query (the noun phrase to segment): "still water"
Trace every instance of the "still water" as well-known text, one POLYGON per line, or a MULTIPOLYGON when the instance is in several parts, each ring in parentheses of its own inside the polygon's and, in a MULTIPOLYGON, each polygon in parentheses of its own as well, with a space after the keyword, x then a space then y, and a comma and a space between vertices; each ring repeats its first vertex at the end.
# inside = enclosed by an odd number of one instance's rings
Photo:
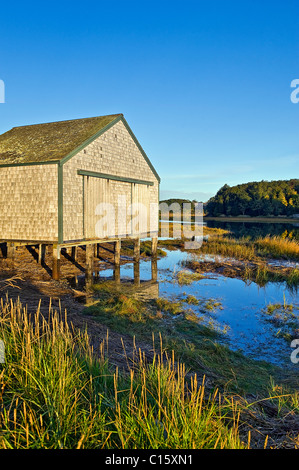
MULTIPOLYGON (((191 295, 200 301, 198 305, 185 304, 187 309, 191 309, 196 313, 203 323, 217 331, 220 335, 217 341, 228 346, 232 350, 239 351, 251 358, 265 361, 294 370, 298 370, 299 364, 293 364, 290 358, 292 351, 291 340, 280 336, 281 330, 276 324, 269 321, 269 317, 264 310, 270 304, 293 304, 293 313, 295 322, 299 322, 299 300, 297 291, 289 289, 285 283, 269 283, 264 287, 260 287, 253 282, 249 283, 235 278, 230 278, 212 273, 206 273, 203 279, 198 280, 186 285, 180 285, 177 281, 176 276, 178 272, 183 270, 191 273, 184 265, 184 261, 191 259, 196 255, 178 250, 165 250, 168 256, 158 259, 154 268, 151 259, 141 259, 136 272, 136 264, 130 262, 120 267, 117 277, 119 282, 129 286, 135 281, 136 291, 141 298, 147 299, 161 297, 174 301, 182 300, 191 295), (207 310, 207 304, 213 307, 207 310)), ((113 267, 104 267, 99 273, 96 282, 116 279, 113 267)), ((244 230, 244 224, 234 225, 234 229, 240 233, 244 230)), ((252 233, 261 233, 262 227, 251 227, 252 233)), ((289 230, 283 223, 280 228, 276 227, 275 232, 289 230)), ((293 233, 297 232, 298 228, 293 226, 293 233)))
POLYGON ((225 222, 217 220, 218 221, 208 221, 204 224, 208 226, 208 227, 212 227, 225 229, 231 231, 235 237, 249 237, 253 239, 260 237, 271 236, 278 236, 289 237, 293 239, 299 240, 299 222, 281 223, 277 222, 273 223, 251 222, 225 222))

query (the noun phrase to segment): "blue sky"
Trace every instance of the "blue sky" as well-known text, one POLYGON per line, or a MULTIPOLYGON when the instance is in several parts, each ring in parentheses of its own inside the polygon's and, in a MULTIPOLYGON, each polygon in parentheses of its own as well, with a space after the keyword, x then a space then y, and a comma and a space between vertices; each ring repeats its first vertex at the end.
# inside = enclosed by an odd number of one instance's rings
POLYGON ((298 178, 299 146, 299 105, 291 102, 291 81, 299 77, 299 4, 296 0, 274 1, 263 0, 167 1, 75 1, 48 2, 18 1, 1 5, 0 42, 0 77, 5 83, 5 103, 0 104, 0 133, 4 132, 14 126, 116 113, 123 113, 161 177, 161 197, 186 197, 205 201, 226 183, 231 185, 251 181, 298 178))

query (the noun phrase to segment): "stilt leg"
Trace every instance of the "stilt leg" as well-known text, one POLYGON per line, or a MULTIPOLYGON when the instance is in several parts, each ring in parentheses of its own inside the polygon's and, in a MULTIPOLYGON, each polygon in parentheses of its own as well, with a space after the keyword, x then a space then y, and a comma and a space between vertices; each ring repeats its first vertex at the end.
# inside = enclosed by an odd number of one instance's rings
POLYGON ((53 259, 52 278, 55 280, 59 280, 60 276, 60 255, 61 249, 59 245, 53 245, 53 259))
POLYGON ((134 262, 134 285, 139 286, 140 286, 140 263, 135 261, 134 262))
POLYGON ((94 252, 95 248, 93 244, 88 244, 90 245, 86 245, 86 278, 92 279, 91 278, 93 277, 94 259, 94 252))
POLYGON ((120 263, 120 257, 121 245, 121 241, 120 239, 114 242, 114 261, 115 265, 119 265, 120 263))
POLYGON ((7 258, 11 259, 13 262, 15 258, 15 253, 16 249, 15 244, 11 242, 7 242, 7 258))
POLYGON ((134 262, 139 262, 140 258, 140 238, 138 238, 134 240, 134 262))
POLYGON ((77 246, 73 246, 71 249, 71 256, 73 261, 77 261, 77 248, 78 248, 77 246))

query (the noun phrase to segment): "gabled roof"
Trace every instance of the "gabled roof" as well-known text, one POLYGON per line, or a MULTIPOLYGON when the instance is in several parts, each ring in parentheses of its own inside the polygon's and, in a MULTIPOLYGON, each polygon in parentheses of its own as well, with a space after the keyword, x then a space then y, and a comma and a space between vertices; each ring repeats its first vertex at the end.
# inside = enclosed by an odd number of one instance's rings
POLYGON ((110 115, 88 118, 63 121, 32 125, 15 127, 0 136, 0 165, 5 164, 9 165, 18 164, 58 161, 62 159, 93 136, 115 121, 119 120, 123 114, 110 115))
POLYGON ((125 126, 159 182, 160 178, 122 114, 115 114, 111 115, 39 124, 17 127, 13 128, 0 136, 0 166, 28 165, 32 164, 53 163, 58 163, 62 164, 73 156, 117 122, 121 120, 125 126))

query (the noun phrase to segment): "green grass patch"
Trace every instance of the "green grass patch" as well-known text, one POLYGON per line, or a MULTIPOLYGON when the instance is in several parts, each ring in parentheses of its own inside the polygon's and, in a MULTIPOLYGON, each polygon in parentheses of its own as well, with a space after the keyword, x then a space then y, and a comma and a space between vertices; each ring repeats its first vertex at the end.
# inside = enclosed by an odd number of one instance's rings
MULTIPOLYGON (((161 332, 164 346, 169 351, 174 350, 176 359, 185 363, 186 367, 203 373, 207 370, 212 371, 217 385, 224 387, 227 383, 233 391, 254 391, 262 386, 265 390, 270 376, 277 369, 267 364, 259 365, 255 362, 235 352, 231 351, 225 346, 219 346, 219 340, 226 335, 226 330, 219 330, 212 320, 208 325, 206 315, 222 307, 220 302, 214 299, 208 301, 199 299, 201 315, 196 315, 183 299, 174 302, 168 299, 160 298, 146 302, 134 299, 110 286, 103 283, 97 287, 97 302, 84 310, 85 315, 92 315, 94 319, 115 331, 131 335, 142 341, 148 341, 153 337, 158 338, 161 332), (254 384, 252 381, 252 374, 255 367, 257 367, 259 378, 254 384)), ((195 299, 191 299, 190 306, 195 299)))
MULTIPOLYGON (((128 370, 121 373, 110 364, 105 341, 101 344, 99 356, 95 355, 87 332, 70 328, 64 318, 52 311, 47 321, 37 312, 30 316, 20 303, 15 304, 8 300, 0 305, 0 336, 5 345, 5 363, 0 365, 0 449, 7 449, 222 449, 244 449, 250 446, 249 432, 257 428, 261 447, 268 441, 269 421, 264 419, 263 402, 271 401, 271 419, 281 418, 283 432, 287 432, 285 417, 298 412, 298 392, 285 389, 273 379, 269 380, 269 373, 274 371, 264 364, 248 360, 238 353, 232 353, 212 337, 208 338, 201 329, 201 341, 195 342, 190 325, 197 329, 198 319, 189 312, 185 317, 178 316, 179 327, 166 346, 160 337, 157 348, 154 342, 152 361, 146 361, 142 353, 136 350, 129 352, 128 370), (256 397, 254 403, 230 393, 232 389, 240 391, 240 383, 247 383, 249 378, 255 377, 255 391, 267 390, 267 395, 256 397), (218 387, 205 386, 207 382, 218 377, 217 371, 221 371, 228 380, 227 369, 231 369, 230 380, 225 382, 220 394, 218 387), (180 352, 182 356, 190 357, 197 367, 190 372, 184 363, 176 359, 180 352), (248 413, 249 409, 254 409, 254 421, 247 423, 248 413), (183 342, 178 336, 178 331, 186 328, 183 342), (194 373, 202 367, 206 370, 204 376, 194 373), (260 416, 253 407, 257 405, 261 406, 260 416)), ((279 442, 282 436, 278 428, 279 442)))
POLYGON ((131 368, 125 373, 120 374, 109 365, 109 359, 102 354, 98 358, 93 354, 88 335, 83 332, 70 330, 55 312, 47 323, 38 312, 31 319, 21 305, 8 303, 1 306, 0 333, 5 344, 6 362, 0 365, 0 397, 1 401, 0 418, 1 422, 0 449, 153 449, 247 448, 247 439, 241 440, 238 430, 238 406, 224 401, 217 390, 209 394, 205 392, 204 379, 199 381, 196 375, 187 380, 187 372, 184 365, 176 362, 162 350, 154 353, 152 363, 146 363, 141 355, 136 354, 131 368))
POLYGON ((194 272, 184 270, 180 270, 176 275, 176 279, 179 285, 189 285, 196 281, 203 279, 204 277, 202 274, 194 272))
POLYGON ((272 324, 275 329, 275 336, 281 337, 290 342, 291 340, 299 337, 299 308, 292 304, 287 304, 285 301, 283 304, 279 303, 270 303, 263 311, 267 320, 272 324))

